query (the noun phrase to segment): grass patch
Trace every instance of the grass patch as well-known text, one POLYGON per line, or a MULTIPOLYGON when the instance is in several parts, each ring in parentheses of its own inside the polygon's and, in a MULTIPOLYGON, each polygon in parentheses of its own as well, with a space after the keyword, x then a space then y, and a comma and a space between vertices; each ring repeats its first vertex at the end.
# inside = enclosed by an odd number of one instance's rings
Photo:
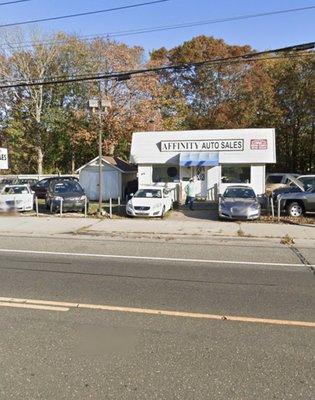
POLYGON ((287 234, 286 235, 282 237, 280 243, 284 245, 288 245, 289 246, 294 244, 295 243, 294 238, 287 234))

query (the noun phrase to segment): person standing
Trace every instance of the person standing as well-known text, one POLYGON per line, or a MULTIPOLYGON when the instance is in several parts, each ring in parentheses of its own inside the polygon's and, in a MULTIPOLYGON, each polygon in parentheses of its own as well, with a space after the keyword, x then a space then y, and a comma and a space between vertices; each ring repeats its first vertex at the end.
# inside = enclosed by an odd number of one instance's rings
POLYGON ((193 210, 194 208, 194 204, 196 193, 194 180, 192 177, 189 181, 189 183, 185 188, 186 197, 185 206, 187 206, 189 205, 190 210, 193 210))

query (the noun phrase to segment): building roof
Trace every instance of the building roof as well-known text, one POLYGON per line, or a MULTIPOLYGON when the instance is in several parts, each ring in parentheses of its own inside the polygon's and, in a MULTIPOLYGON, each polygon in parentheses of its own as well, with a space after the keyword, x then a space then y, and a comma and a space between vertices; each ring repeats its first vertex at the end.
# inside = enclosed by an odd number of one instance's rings
MULTIPOLYGON (((118 157, 110 156, 103 156, 102 159, 103 163, 106 164, 110 165, 116 169, 123 173, 128 173, 137 172, 137 166, 133 164, 129 163, 118 157)), ((78 173, 83 169, 89 166, 93 166, 98 164, 99 157, 94 158, 94 159, 82 166, 78 169, 77 168, 76 173, 78 173)))

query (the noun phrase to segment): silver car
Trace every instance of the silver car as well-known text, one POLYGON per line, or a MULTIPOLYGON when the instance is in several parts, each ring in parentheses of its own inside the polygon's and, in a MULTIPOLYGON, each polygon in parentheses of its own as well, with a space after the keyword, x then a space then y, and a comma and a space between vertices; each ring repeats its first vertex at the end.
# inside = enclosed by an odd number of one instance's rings
POLYGON ((261 212, 261 206, 256 195, 254 191, 251 187, 247 186, 229 186, 224 193, 220 198, 219 203, 219 217, 225 219, 248 220, 252 220, 260 218, 261 212))

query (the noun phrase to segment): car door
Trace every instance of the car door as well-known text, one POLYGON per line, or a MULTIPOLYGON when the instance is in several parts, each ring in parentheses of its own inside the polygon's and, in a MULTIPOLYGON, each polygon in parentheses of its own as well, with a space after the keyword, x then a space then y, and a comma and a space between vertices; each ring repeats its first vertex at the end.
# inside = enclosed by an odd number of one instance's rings
POLYGON ((305 195, 305 205, 306 211, 311 211, 311 212, 315 211, 315 187, 314 187, 308 191, 305 195))

